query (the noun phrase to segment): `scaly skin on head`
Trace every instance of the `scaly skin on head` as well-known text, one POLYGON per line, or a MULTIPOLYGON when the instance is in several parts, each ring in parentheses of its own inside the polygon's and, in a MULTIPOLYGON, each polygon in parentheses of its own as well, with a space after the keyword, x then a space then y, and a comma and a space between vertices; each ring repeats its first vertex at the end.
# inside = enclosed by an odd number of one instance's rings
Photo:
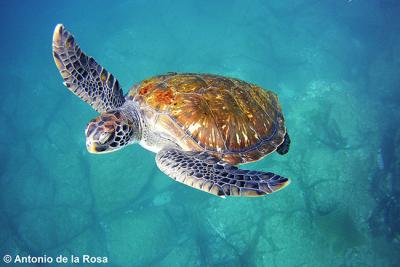
POLYGON ((89 152, 98 154, 99 153, 109 153, 120 149, 128 145, 139 142, 141 138, 141 126, 139 114, 135 108, 129 105, 125 105, 119 109, 104 113, 90 121, 87 126, 85 133, 86 137, 86 145, 89 152))

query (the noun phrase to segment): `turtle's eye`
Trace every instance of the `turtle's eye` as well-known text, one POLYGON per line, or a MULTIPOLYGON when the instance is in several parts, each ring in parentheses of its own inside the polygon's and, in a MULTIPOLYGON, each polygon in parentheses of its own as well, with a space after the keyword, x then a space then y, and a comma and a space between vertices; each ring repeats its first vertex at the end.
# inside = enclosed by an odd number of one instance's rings
POLYGON ((112 138, 113 134, 108 132, 104 132, 100 134, 98 141, 100 144, 104 144, 110 140, 112 138))

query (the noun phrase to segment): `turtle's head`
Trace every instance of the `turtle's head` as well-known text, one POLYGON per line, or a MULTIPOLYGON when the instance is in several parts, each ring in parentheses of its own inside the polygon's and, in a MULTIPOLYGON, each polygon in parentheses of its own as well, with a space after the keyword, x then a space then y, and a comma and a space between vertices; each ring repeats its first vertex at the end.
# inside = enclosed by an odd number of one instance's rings
POLYGON ((140 131, 138 119, 132 114, 120 110, 116 110, 102 114, 88 123, 85 133, 86 135, 86 145, 89 152, 94 153, 106 153, 115 151, 121 149, 121 148, 138 141, 140 131))

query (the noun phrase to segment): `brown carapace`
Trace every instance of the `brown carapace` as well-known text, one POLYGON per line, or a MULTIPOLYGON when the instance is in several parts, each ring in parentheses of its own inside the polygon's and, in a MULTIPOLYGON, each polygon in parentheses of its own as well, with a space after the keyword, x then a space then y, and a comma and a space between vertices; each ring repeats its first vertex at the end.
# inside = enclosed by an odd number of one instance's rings
POLYGON ((213 155, 231 164, 235 164, 255 161, 274 151, 283 142, 286 131, 283 118, 276 94, 271 91, 264 90, 258 86, 236 79, 206 74, 178 74, 172 73, 167 75, 157 76, 144 81, 129 92, 129 96, 143 107, 147 106, 158 113, 153 123, 166 125, 165 129, 173 135, 180 135, 181 146, 189 150, 200 151, 208 151, 213 155))

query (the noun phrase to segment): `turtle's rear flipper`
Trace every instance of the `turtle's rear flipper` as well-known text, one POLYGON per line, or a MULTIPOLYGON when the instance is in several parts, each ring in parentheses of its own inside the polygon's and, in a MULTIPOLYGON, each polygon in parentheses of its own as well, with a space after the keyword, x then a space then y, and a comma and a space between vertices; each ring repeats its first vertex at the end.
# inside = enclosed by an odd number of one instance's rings
POLYGON ((157 155, 155 159, 160 170, 175 180, 195 188, 221 197, 230 196, 260 196, 272 193, 281 189, 289 184, 289 180, 273 173, 267 172, 243 170, 238 168, 207 154, 206 152, 189 152, 176 149, 161 150, 157 155))
POLYGON ((53 56, 56 64, 64 80, 64 84, 75 94, 88 103, 97 111, 101 113, 120 107, 125 102, 122 90, 119 85, 118 81, 92 58, 84 54, 80 49, 73 36, 66 30, 62 24, 58 24, 54 30, 53 39, 53 56))
POLYGON ((278 147, 276 151, 281 155, 283 155, 287 153, 288 153, 290 146, 291 141, 289 136, 287 132, 286 133, 284 138, 284 142, 278 147))

